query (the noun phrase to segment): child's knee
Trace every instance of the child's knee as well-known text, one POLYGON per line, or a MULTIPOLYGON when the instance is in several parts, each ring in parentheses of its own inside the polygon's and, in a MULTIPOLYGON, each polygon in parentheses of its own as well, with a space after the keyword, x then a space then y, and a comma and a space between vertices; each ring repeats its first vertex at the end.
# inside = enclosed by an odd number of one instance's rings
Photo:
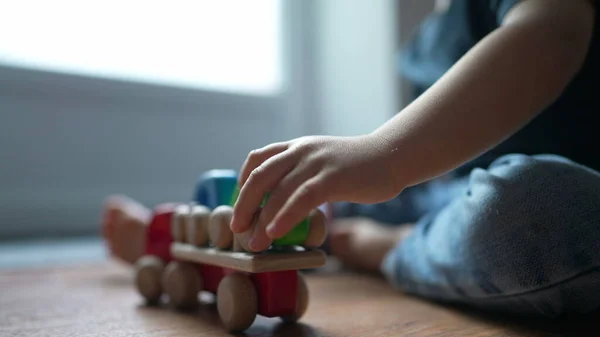
MULTIPOLYGON (((482 300, 491 306, 495 299, 512 298, 525 304, 534 311, 544 307, 544 303, 530 303, 523 295, 554 287, 565 287, 564 281, 600 264, 598 244, 600 237, 600 175, 560 157, 536 157, 515 155, 501 158, 488 168, 472 171, 467 189, 439 213, 422 219, 410 236, 388 255, 383 267, 390 281, 407 291, 430 297, 470 302, 482 300)), ((559 311, 570 311, 573 305, 549 306, 559 311)), ((548 309, 543 314, 548 315, 556 312, 548 309)), ((592 284, 582 279, 582 284, 592 284)))
POLYGON ((477 170, 472 173, 466 205, 471 208, 467 234, 463 243, 469 247, 467 259, 479 282, 486 285, 486 292, 491 295, 514 294, 531 291, 555 284, 600 262, 597 243, 600 238, 600 206, 600 175, 561 157, 553 156, 532 156, 514 155, 501 158, 491 165, 488 170, 477 170))

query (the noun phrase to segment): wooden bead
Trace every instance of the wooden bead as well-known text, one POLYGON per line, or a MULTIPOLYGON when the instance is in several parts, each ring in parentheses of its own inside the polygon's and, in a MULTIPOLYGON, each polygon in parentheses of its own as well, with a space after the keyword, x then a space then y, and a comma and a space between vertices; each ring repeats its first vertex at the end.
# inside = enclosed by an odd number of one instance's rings
POLYGON ((149 303, 154 303, 158 302, 163 293, 162 284, 162 277, 165 266, 163 260, 157 257, 149 255, 145 255, 136 261, 135 266, 135 284, 138 291, 149 303))
POLYGON ((252 324, 256 317, 258 309, 258 298, 256 289, 248 276, 240 273, 232 273, 225 277, 219 285, 217 293, 217 306, 220 318, 226 329, 232 332, 237 331, 242 331, 248 329, 252 324))
POLYGON ((172 216, 171 223, 171 232, 174 242, 186 242, 186 236, 187 232, 186 228, 190 213, 190 205, 182 204, 177 206, 174 211, 172 216))
POLYGON ((175 308, 184 310, 196 307, 199 302, 198 296, 203 284, 199 271, 194 264, 185 262, 175 261, 171 261, 167 266, 165 270, 163 282, 166 293, 169 297, 170 304, 175 308))
POLYGON ((210 215, 209 222, 209 235, 211 243, 216 247, 222 249, 227 249, 231 248, 233 240, 233 234, 230 228, 231 219, 233 215, 233 209, 231 206, 223 205, 214 209, 210 215))
POLYGON ((255 214, 255 215, 252 222, 252 226, 246 231, 241 233, 237 233, 235 234, 235 238, 238 242, 242 249, 246 251, 251 251, 249 247, 249 241, 253 235, 256 228, 257 227, 260 214, 260 211, 255 214))
POLYGON ((309 216, 310 221, 309 224, 309 233, 307 238, 304 243, 304 246, 312 248, 316 248, 321 246, 325 242, 327 235, 326 218, 322 211, 318 209, 314 209, 309 216))
POLYGON ((241 251, 250 251, 248 243, 253 233, 254 229, 255 228, 252 228, 247 231, 242 233, 236 233, 235 236, 235 242, 237 243, 238 247, 241 251))
POLYGON ((208 240, 208 232, 209 218, 211 213, 209 208, 201 205, 196 205, 191 208, 191 213, 188 220, 186 228, 186 238, 188 243, 198 246, 203 246, 207 244, 208 240))
POLYGON ((232 250, 235 252, 244 252, 246 251, 242 246, 236 236, 234 236, 233 239, 233 246, 232 250))

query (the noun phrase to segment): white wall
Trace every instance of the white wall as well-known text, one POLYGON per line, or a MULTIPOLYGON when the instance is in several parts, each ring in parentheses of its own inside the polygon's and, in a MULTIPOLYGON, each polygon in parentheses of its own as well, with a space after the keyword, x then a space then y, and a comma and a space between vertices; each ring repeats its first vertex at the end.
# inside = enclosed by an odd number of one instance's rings
POLYGON ((345 136, 371 132, 388 119, 398 110, 397 79, 395 59, 396 45, 396 2, 391 0, 352 0, 328 0, 317 2, 317 14, 319 30, 317 52, 319 65, 318 70, 320 121, 322 125, 321 133, 345 136))
MULTIPOLYGON (((434 0, 400 0, 398 3, 398 16, 397 25, 399 34, 398 39, 399 46, 404 45, 413 35, 421 22, 433 9, 436 1, 434 0)), ((401 108, 407 105, 411 101, 413 96, 411 84, 403 79, 400 79, 400 96, 401 108)))
POLYGON ((368 133, 374 130, 409 103, 412 98, 411 86, 398 74, 398 51, 414 33, 419 23, 434 8, 434 0, 329 0, 316 2, 316 24, 319 32, 315 37, 317 43, 315 48, 317 57, 317 99, 319 112, 320 133, 345 136, 368 133))

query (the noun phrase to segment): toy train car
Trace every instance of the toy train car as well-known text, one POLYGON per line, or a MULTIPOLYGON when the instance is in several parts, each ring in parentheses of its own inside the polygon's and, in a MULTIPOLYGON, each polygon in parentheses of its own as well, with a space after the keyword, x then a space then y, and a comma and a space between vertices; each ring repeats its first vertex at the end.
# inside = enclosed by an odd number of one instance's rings
POLYGON ((295 321, 301 318, 307 309, 309 296, 307 285, 299 270, 322 267, 326 261, 326 255, 318 248, 326 238, 325 217, 321 211, 315 210, 287 236, 274 243, 272 247, 262 253, 251 253, 244 251, 243 246, 229 228, 232 212, 232 207, 236 197, 236 188, 232 181, 233 176, 208 172, 197 185, 196 198, 191 204, 165 204, 155 208, 151 222, 147 228, 145 254, 137 261, 135 281, 137 290, 148 303, 158 303, 165 293, 171 305, 178 309, 188 309, 199 305, 199 291, 206 291, 216 295, 217 309, 222 322, 228 331, 244 331, 252 324, 256 316, 279 317, 286 321, 295 321), (204 204, 196 204, 197 199, 204 204), (224 204, 228 198, 230 204, 224 204))

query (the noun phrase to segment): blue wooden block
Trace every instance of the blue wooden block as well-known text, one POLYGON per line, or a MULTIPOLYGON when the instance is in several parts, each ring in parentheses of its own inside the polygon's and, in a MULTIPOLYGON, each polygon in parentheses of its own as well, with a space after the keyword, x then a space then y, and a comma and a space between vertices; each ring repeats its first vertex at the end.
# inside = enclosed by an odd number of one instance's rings
POLYGON ((213 169, 205 172, 201 174, 196 184, 193 201, 198 204, 203 205, 211 209, 213 209, 221 205, 229 205, 234 191, 237 185, 238 174, 235 170, 223 169, 213 169))

